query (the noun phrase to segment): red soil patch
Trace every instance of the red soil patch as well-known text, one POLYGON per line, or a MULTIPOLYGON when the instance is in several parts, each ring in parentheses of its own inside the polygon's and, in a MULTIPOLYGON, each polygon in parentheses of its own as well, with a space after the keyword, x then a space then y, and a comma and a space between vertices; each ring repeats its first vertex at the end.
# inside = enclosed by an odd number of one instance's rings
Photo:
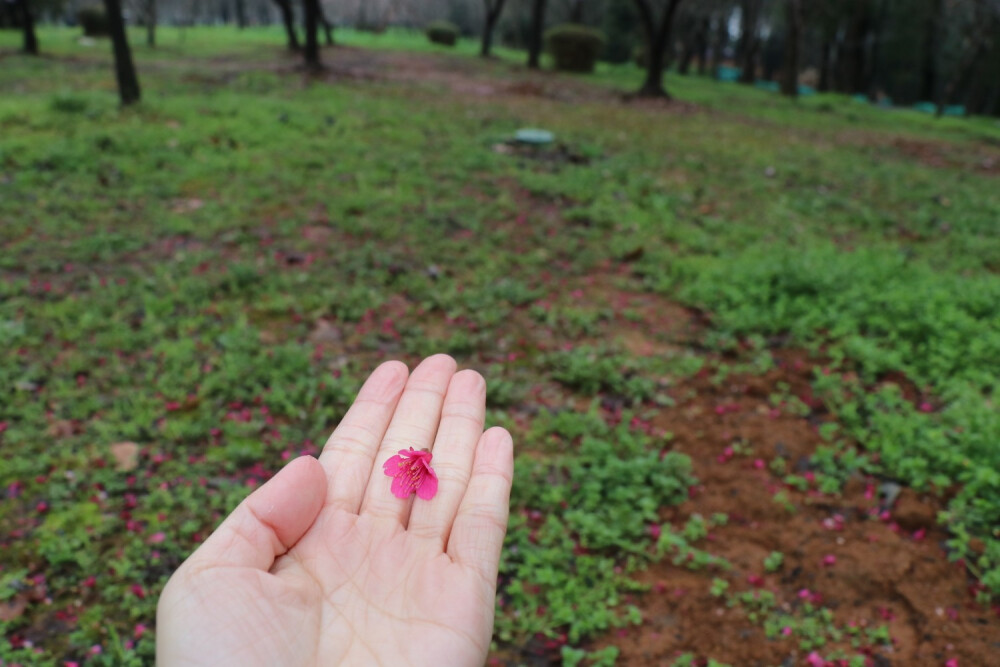
MULTIPOLYGON (((841 496, 827 496, 813 490, 804 493, 788 488, 767 467, 780 454, 788 463, 790 472, 808 473, 808 458, 822 442, 816 428, 826 417, 818 405, 809 417, 776 414, 767 399, 781 381, 790 385, 790 393, 811 401, 809 385, 813 365, 804 355, 781 353, 781 366, 763 376, 731 376, 719 387, 704 374, 679 384, 672 393, 679 403, 655 416, 653 426, 673 433, 676 449, 691 457, 702 488, 694 499, 664 514, 664 519, 677 527, 693 514, 727 513, 730 523, 713 531, 703 548, 730 561, 734 570, 723 577, 734 583, 731 592, 759 587, 774 592, 782 609, 793 612, 803 606, 802 590, 818 596, 822 605, 833 610, 838 627, 853 623, 865 629, 887 624, 893 643, 870 650, 870 665, 941 665, 953 657, 962 665, 993 665, 1000 646, 1000 614, 973 601, 974 584, 961 564, 949 563, 942 546, 948 535, 935 521, 941 502, 904 490, 888 513, 879 518, 878 482, 859 478, 849 481, 841 496), (762 560, 774 550, 784 554, 784 566, 775 574, 766 574, 762 560), (727 453, 734 442, 752 448, 752 453, 740 456, 727 453), (794 513, 773 498, 782 489, 795 509, 794 513)), ((736 665, 803 665, 808 651, 801 650, 796 639, 768 640, 761 626, 750 621, 741 606, 730 608, 708 592, 718 572, 690 571, 673 565, 665 559, 637 577, 653 589, 633 601, 643 610, 643 625, 623 630, 596 643, 598 648, 612 643, 621 649, 620 665, 666 665, 684 651, 736 665)), ((840 647, 850 655, 858 653, 845 641, 819 650, 823 656, 840 647)))

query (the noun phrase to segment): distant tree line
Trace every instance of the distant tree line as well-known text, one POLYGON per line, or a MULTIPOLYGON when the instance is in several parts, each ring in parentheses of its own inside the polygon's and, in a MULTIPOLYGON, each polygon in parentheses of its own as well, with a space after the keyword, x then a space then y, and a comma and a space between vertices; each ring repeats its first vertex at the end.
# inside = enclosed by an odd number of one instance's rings
MULTIPOLYGON (((879 103, 961 105, 971 114, 1000 115, 1000 0, 100 0, 107 12, 122 16, 127 23, 145 26, 147 44, 154 46, 156 24, 231 24, 243 26, 279 22, 284 25, 289 49, 302 52, 307 67, 320 68, 319 30, 323 30, 326 45, 333 44, 335 24, 379 32, 391 26, 419 28, 434 20, 450 20, 465 36, 479 39, 481 55, 489 56, 495 43, 528 50, 527 65, 540 66, 546 31, 560 24, 577 24, 598 30, 604 35, 602 59, 616 64, 634 60, 647 69, 640 95, 666 95, 662 73, 671 67, 683 75, 725 76, 749 85, 767 80, 792 97, 807 89, 863 96, 879 103)), ((36 21, 75 23, 78 10, 98 0, 0 0, 0 28, 22 29, 24 51, 37 54, 40 46, 33 27, 36 21)))

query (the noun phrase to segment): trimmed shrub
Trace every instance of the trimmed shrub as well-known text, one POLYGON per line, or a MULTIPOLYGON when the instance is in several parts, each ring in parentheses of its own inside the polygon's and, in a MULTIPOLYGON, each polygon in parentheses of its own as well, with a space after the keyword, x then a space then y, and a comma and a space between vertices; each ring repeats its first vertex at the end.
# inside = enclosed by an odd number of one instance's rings
POLYGON ((553 28, 546 33, 546 43, 549 53, 554 57, 556 70, 575 72, 592 72, 604 44, 604 37, 602 32, 585 26, 574 24, 564 24, 553 28))
POLYGON ((84 31, 84 35, 90 37, 105 37, 109 35, 109 27, 106 13, 102 7, 94 5, 81 8, 78 12, 77 18, 84 31))
POLYGON ((431 42, 448 46, 454 46, 458 40, 459 34, 459 28, 455 25, 446 21, 436 21, 427 25, 425 32, 431 42))

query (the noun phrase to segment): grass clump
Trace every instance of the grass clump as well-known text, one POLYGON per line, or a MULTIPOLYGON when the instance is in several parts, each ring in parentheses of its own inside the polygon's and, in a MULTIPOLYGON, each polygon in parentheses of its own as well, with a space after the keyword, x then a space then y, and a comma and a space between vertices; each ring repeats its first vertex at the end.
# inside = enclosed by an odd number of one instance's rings
POLYGON ((519 458, 516 473, 517 482, 511 499, 511 521, 500 575, 505 582, 497 611, 497 636, 504 641, 522 642, 538 634, 562 644, 575 643, 583 637, 636 620, 633 612, 620 610, 624 593, 635 588, 626 575, 654 557, 655 540, 649 525, 659 523, 658 509, 682 503, 694 482, 688 457, 670 451, 664 455, 649 437, 628 428, 626 419, 615 428, 587 421, 592 427, 573 450, 540 462, 519 458))

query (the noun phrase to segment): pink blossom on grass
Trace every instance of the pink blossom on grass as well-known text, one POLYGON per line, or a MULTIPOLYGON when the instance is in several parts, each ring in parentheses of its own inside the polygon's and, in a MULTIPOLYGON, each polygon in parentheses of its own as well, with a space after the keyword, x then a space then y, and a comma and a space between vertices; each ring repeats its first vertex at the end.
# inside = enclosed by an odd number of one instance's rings
POLYGON ((414 493, 420 498, 426 500, 432 499, 438 490, 438 479, 430 464, 432 457, 431 452, 424 450, 416 451, 411 447, 407 450, 400 450, 398 454, 388 459, 382 467, 387 476, 393 477, 391 488, 392 493, 398 498, 405 499, 414 493))
POLYGON ((806 658, 806 663, 811 667, 825 667, 826 662, 817 652, 813 651, 806 658))

